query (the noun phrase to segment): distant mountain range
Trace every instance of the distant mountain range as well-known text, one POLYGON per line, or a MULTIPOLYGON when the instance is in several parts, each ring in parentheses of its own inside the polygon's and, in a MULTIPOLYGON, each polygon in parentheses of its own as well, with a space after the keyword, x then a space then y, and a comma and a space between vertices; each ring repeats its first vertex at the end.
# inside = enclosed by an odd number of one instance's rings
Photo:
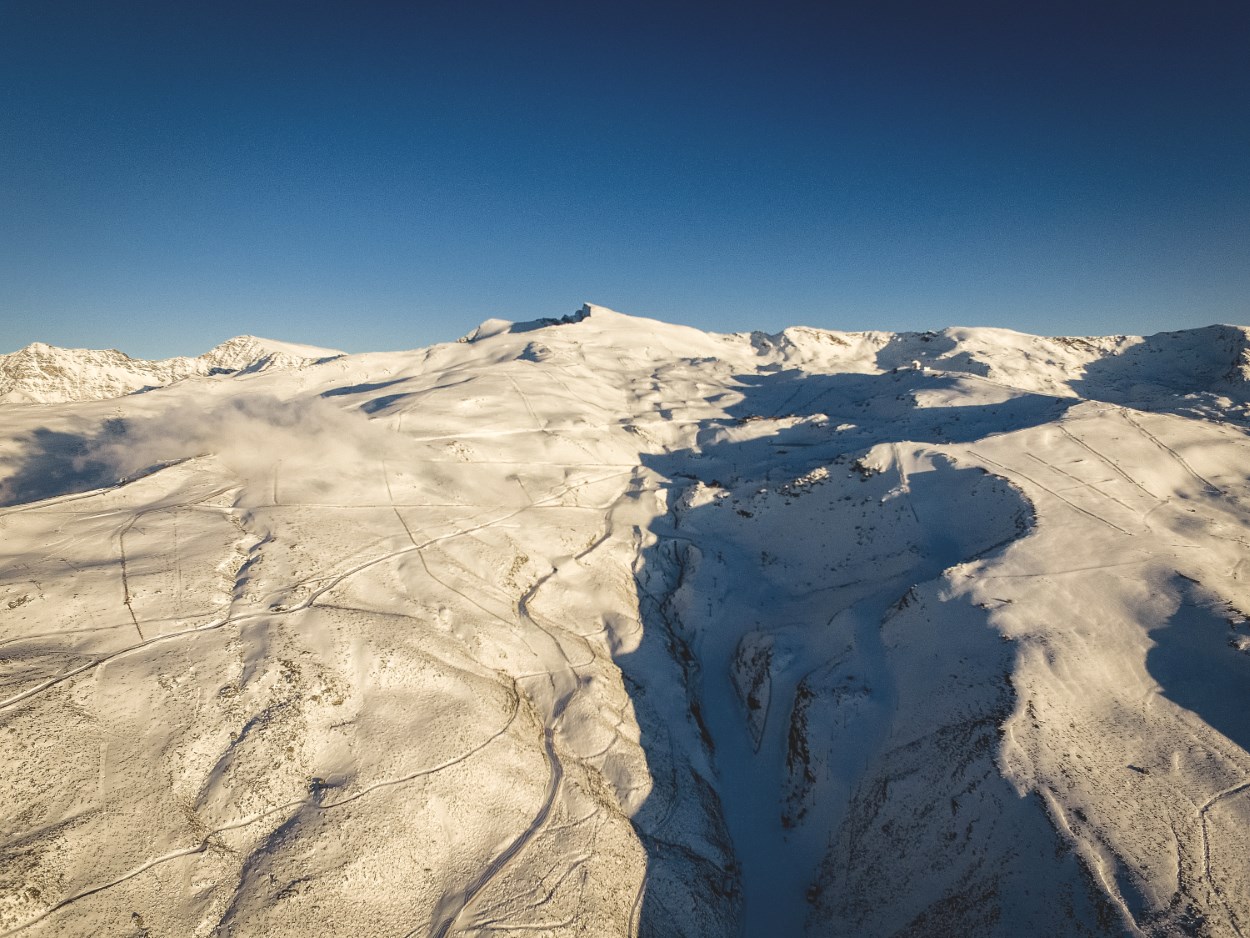
POLYGON ((247 373, 274 368, 297 368, 338 356, 342 352, 247 336, 239 336, 222 343, 203 355, 154 361, 134 359, 116 350, 64 349, 36 342, 12 353, 0 355, 0 403, 48 403, 105 399, 170 384, 188 377, 230 373, 247 373))

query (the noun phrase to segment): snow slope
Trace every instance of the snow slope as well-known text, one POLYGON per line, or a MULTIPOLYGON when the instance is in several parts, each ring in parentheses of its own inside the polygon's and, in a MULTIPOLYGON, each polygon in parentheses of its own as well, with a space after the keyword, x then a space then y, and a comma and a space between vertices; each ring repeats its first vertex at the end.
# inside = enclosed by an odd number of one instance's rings
POLYGON ((410 352, 343 356, 293 370, 242 367, 231 379, 195 375, 138 396, 0 407, 0 739, 0 935, 1245 935, 1250 920, 1250 636, 1244 559, 1250 542, 1247 329, 1226 326, 1143 338, 1051 339, 983 328, 896 335, 793 328, 779 334, 717 335, 588 307, 574 316, 525 324, 491 320, 461 341, 410 352))
POLYGON ((343 353, 337 351, 239 335, 194 358, 181 357, 158 361, 133 359, 117 350, 64 349, 37 342, 15 352, 0 356, 0 403, 49 403, 106 399, 166 385, 190 376, 235 373, 248 373, 275 368, 299 368, 343 353))

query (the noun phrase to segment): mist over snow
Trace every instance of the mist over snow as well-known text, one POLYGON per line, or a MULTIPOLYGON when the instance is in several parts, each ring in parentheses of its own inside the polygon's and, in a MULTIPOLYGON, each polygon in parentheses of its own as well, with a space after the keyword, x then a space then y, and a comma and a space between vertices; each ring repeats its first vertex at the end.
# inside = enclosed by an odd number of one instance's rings
MULTIPOLYGON (((0 460, 17 469, 0 483, 0 501, 7 503, 32 501, 54 493, 62 495, 132 480, 153 471, 192 458, 210 459, 239 478, 255 478, 274 474, 281 463, 285 473, 309 478, 334 472, 334 466, 349 474, 364 460, 394 458, 402 452, 402 440, 390 435, 359 412, 346 411, 319 397, 286 399, 267 393, 218 399, 183 399, 156 412, 142 412, 133 418, 111 417, 80 435, 40 427, 15 437, 16 453, 0 460)), ((327 491, 334 486, 331 476, 321 479, 327 491)))
POLYGON ((119 354, 34 346, 0 360, 0 935, 813 935, 1245 935, 1250 927, 1250 598, 1245 567, 1250 541, 1250 330, 1225 325, 1146 336, 1048 338, 997 329, 843 333, 805 327, 725 336, 592 307, 527 324, 491 319, 459 341, 411 351, 357 355, 241 337, 200 358, 143 364, 119 354))

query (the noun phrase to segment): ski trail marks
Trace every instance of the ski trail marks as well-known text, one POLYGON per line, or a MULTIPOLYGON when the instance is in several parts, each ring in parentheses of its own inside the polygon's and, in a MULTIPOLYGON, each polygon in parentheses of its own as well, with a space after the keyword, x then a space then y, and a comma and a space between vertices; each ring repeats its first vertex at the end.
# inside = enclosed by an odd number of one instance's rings
MULTIPOLYGON (((549 648, 548 669, 516 677, 516 681, 544 679, 549 683, 552 702, 548 713, 542 715, 540 707, 545 695, 533 694, 527 698, 532 711, 543 727, 543 751, 549 774, 542 801, 529 824, 463 889, 444 897, 436 911, 430 932, 431 938, 447 938, 471 909, 476 899, 511 866, 545 829, 558 800, 565 774, 565 768, 555 744, 555 737, 567 706, 577 690, 577 670, 592 663, 596 658, 594 646, 580 633, 559 629, 559 633, 570 635, 584 645, 590 656, 583 662, 571 662, 557 633, 537 621, 529 610, 529 604, 542 587, 560 571, 555 567, 538 579, 518 598, 515 609, 517 622, 531 631, 541 634, 549 648)), ((604 509, 603 533, 570 559, 576 564, 611 538, 614 531, 612 512, 626 499, 634 496, 641 489, 641 481, 633 471, 627 490, 604 509)), ((407 934, 411 938, 421 932, 419 928, 407 934)))
POLYGON ((138 520, 142 512, 131 517, 119 531, 118 536, 119 554, 122 584, 123 588, 123 603, 127 609, 141 642, 144 641, 144 636, 134 611, 131 592, 129 586, 129 581, 125 548, 125 536, 138 520))
POLYGON ((527 411, 534 422, 536 429, 542 433, 547 431, 531 403, 529 398, 515 379, 509 376, 508 380, 517 392, 527 411))
MULTIPOLYGON (((93 659, 71 670, 47 679, 26 690, 0 701, 0 712, 10 708, 72 678, 85 671, 156 644, 215 630, 231 623, 240 624, 264 618, 295 613, 313 606, 321 596, 360 572, 409 553, 422 551, 431 545, 456 538, 506 522, 531 508, 526 506, 479 524, 438 536, 384 554, 358 564, 339 574, 327 578, 310 577, 292 584, 291 589, 323 578, 325 582, 297 603, 285 608, 239 614, 229 613, 206 624, 159 635, 111 653, 93 659)), ((600 478, 571 484, 540 500, 537 507, 548 502, 556 501, 569 491, 632 473, 619 471, 600 478)))
MULTIPOLYGON (((554 748, 554 724, 544 727, 543 735, 544 753, 549 769, 549 777, 542 803, 527 828, 515 837, 481 872, 458 896, 452 897, 454 908, 446 912, 431 932, 432 938, 446 938, 462 916, 467 912, 478 895, 510 865, 544 828, 554 807, 564 776, 563 765, 554 748)), ((416 936, 417 930, 408 934, 416 936)))
POLYGON ((1014 474, 1047 493, 1067 505, 1074 510, 1119 532, 1128 536, 1133 536, 1130 532, 1108 520, 1084 508, 1016 468, 1009 467, 990 458, 974 450, 968 450, 974 457, 998 468, 1007 474, 1008 479, 1014 474))
POLYGON ((1105 491, 1096 484, 1083 479, 1067 471, 1055 464, 1047 461, 1028 451, 1026 455, 1042 466, 1060 474, 1071 480, 1078 485, 1091 490, 1101 496, 1109 499, 1134 514, 1140 514, 1130 505, 1110 493, 1105 491))
POLYGON ((1225 494, 1220 488, 1199 473, 1174 449, 1165 443, 1141 424, 1128 409, 1119 408, 1118 413, 1144 437, 1151 442, 1158 448, 1173 458, 1190 476, 1203 485, 1208 494, 1221 495, 1225 494))
POLYGON ((1113 459, 1105 455, 1071 432, 1061 421, 1057 426, 1061 433, 1097 458, 1124 480, 1134 486, 1149 498, 1159 501, 1159 497, 1147 489, 1137 480, 1130 475, 1113 459))
POLYGON ((1239 938, 1246 938, 1238 923, 1233 909, 1225 899, 1223 891, 1216 882, 1211 870, 1210 841, 1207 816, 1211 809, 1223 801, 1239 796, 1250 790, 1250 781, 1245 781, 1216 793, 1198 808, 1198 814, 1203 871, 1203 876, 1212 892, 1225 911, 1230 925, 1239 938))
MULTIPOLYGON (((390 506, 414 547, 418 546, 418 542, 395 502, 388 470, 386 460, 381 460, 381 467, 390 506)), ((424 565, 424 557, 422 561, 424 565)))
POLYGON ((441 763, 398 777, 374 782, 357 792, 333 802, 319 803, 310 798, 291 800, 217 827, 207 832, 197 844, 175 850, 148 860, 113 880, 81 891, 58 902, 32 918, 0 934, 0 938, 7 938, 27 929, 73 903, 116 887, 154 868, 174 860, 202 853, 214 845, 214 839, 224 833, 253 825, 282 812, 304 809, 324 812, 355 802, 379 790, 405 784, 422 777, 431 775, 463 762, 480 752, 510 729, 519 713, 520 693, 514 686, 512 710, 504 724, 471 749, 441 763))

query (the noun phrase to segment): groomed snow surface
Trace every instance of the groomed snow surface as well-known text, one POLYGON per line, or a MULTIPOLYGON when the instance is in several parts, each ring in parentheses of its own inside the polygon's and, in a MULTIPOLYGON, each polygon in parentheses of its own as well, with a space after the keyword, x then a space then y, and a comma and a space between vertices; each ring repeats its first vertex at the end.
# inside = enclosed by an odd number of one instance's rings
POLYGON ((396 354, 348 355, 245 338, 176 365, 34 346, 4 358, 0 475, 0 936, 791 936, 1250 935, 1250 642, 1247 329, 1219 327, 1140 338, 1049 339, 984 328, 897 335, 793 328, 779 334, 713 335, 588 306, 574 316, 521 325, 493 319, 460 342, 396 354))

